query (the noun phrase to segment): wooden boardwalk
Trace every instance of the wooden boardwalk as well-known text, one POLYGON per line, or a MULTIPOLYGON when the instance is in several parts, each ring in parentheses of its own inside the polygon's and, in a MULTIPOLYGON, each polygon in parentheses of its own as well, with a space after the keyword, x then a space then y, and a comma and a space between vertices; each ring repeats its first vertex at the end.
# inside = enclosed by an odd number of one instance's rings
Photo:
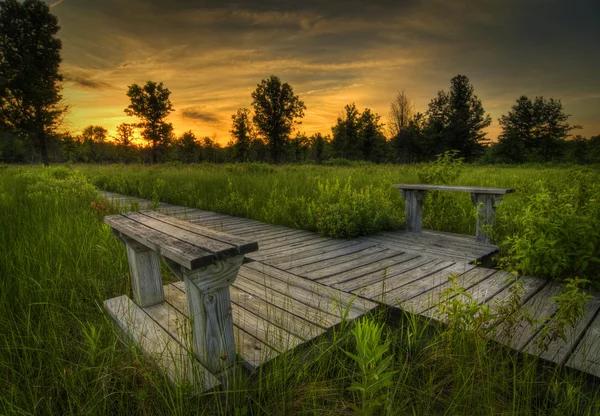
MULTIPOLYGON (((489 304, 493 310, 510 295, 511 275, 503 271, 477 267, 471 263, 496 251, 497 246, 475 242, 475 237, 427 231, 416 233, 400 231, 347 240, 322 237, 315 233, 222 214, 161 203, 157 207, 160 212, 204 226, 257 241, 260 249, 246 256, 250 262, 243 266, 231 291, 238 349, 248 368, 253 369, 295 346, 315 338, 340 322, 344 308, 351 304, 349 318, 356 318, 382 304, 423 316, 439 319, 435 312, 441 293, 450 286, 447 277, 454 273, 458 282, 477 302, 489 304)), ((596 297, 587 303, 584 316, 575 327, 567 330, 567 343, 561 339, 553 340, 545 351, 537 348, 541 333, 539 327, 522 319, 510 333, 499 326, 494 335, 495 340, 521 352, 537 355, 548 361, 573 368, 600 377, 600 297, 596 297)), ((183 346, 184 334, 171 322, 182 322, 187 312, 183 285, 177 283, 165 286, 166 302, 145 312, 183 346)), ((561 286, 543 279, 520 276, 525 292, 522 300, 534 319, 542 319, 554 315, 558 306, 550 298, 560 293, 561 286)), ((121 204, 124 210, 145 209, 151 206, 150 201, 104 192, 106 197, 121 204)))

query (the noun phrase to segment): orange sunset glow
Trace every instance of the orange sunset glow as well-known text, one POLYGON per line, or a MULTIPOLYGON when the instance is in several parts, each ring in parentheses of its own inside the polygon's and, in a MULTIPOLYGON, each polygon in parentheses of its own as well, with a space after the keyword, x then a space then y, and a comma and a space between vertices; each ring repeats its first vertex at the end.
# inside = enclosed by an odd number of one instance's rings
POLYGON ((149 81, 163 82, 170 90, 174 110, 169 119, 178 135, 190 129, 199 137, 216 135, 217 141, 224 145, 230 140, 231 116, 240 107, 252 107, 250 94, 261 80, 273 74, 291 85, 307 107, 299 130, 310 135, 317 132, 328 134, 345 105, 354 102, 361 109, 369 107, 386 121, 390 103, 397 91, 404 90, 422 113, 439 90, 448 90, 450 78, 458 74, 467 75, 493 122, 488 129, 488 138, 495 139, 499 132, 498 117, 507 113, 520 95, 560 98, 571 122, 584 127, 574 133, 589 136, 600 133, 600 79, 597 75, 600 58, 596 41, 600 36, 594 14, 598 6, 590 2, 550 2, 542 8, 537 2, 416 1, 376 2, 366 6, 359 2, 335 2, 247 1, 237 2, 134 0, 93 2, 84 0, 59 0, 50 5, 62 28, 58 35, 63 41, 64 96, 70 107, 67 129, 77 133, 90 124, 103 126, 112 134, 120 123, 134 121, 122 111, 128 106, 127 85, 149 81))

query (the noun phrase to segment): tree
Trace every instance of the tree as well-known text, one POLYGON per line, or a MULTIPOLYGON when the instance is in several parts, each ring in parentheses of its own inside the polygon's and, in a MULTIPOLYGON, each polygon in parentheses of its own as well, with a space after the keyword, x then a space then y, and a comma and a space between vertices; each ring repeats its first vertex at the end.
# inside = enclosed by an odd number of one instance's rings
POLYGON ((102 162, 104 160, 105 152, 105 144, 107 136, 107 130, 101 126, 90 125, 85 128, 81 134, 84 148, 90 161, 102 162))
POLYGON ((474 93, 474 88, 469 82, 468 78, 463 75, 458 75, 452 78, 450 92, 439 91, 438 96, 431 101, 427 113, 427 120, 425 132, 428 144, 429 156, 431 157, 449 150, 458 150, 461 156, 467 160, 471 160, 483 152, 486 134, 483 130, 491 124, 491 117, 486 115, 481 102, 474 93))
POLYGON ((177 139, 175 143, 177 151, 178 160, 184 163, 188 164, 197 160, 198 153, 201 151, 201 146, 199 141, 191 130, 184 133, 177 139))
POLYGON ((295 137, 290 140, 288 145, 289 151, 289 159, 294 162, 306 162, 310 151, 310 142, 308 137, 303 133, 298 132, 295 137))
POLYGON ((416 113, 411 119, 406 127, 401 129, 398 134, 391 139, 391 146, 395 154, 395 161, 402 163, 413 163, 425 160, 426 158, 426 150, 424 144, 424 139, 423 132, 425 120, 424 114, 416 113))
POLYGON ((362 159, 367 161, 382 162, 386 157, 386 140, 382 130, 384 125, 379 123, 381 117, 376 113, 372 113, 370 109, 366 108, 361 115, 359 121, 359 137, 360 147, 362 154, 362 159))
POLYGON ((152 81, 149 81, 142 87, 136 84, 129 85, 127 95, 131 99, 131 104, 124 110, 127 115, 139 117, 142 121, 135 126, 142 129, 142 137, 151 144, 152 154, 152 162, 156 163, 160 152, 169 142, 172 136, 173 125, 163 120, 174 110, 172 104, 169 99, 170 91, 164 87, 162 82, 158 84, 152 81))
POLYGON ((327 159, 329 144, 331 140, 329 136, 324 136, 320 133, 317 133, 310 137, 311 151, 315 160, 317 164, 321 164, 323 160, 327 159))
POLYGON ((122 123, 116 127, 117 135, 113 137, 116 144, 124 148, 128 148, 132 143, 133 138, 134 140, 135 126, 127 123, 122 123))
POLYGON ((253 129, 250 116, 250 110, 243 108, 239 108, 236 114, 232 115, 233 124, 230 132, 234 141, 233 144, 234 158, 239 162, 243 162, 248 161, 250 154, 249 156, 250 147, 253 135, 253 129))
POLYGON ((258 131, 265 139, 271 151, 271 155, 274 163, 279 163, 285 147, 295 124, 301 124, 295 120, 304 116, 305 105, 293 92, 292 87, 287 83, 282 84, 280 80, 277 76, 271 75, 268 80, 263 80, 252 93, 254 112, 253 121, 258 131))
POLYGON ((60 122, 62 116, 68 108, 62 104, 61 86, 62 76, 59 72, 61 60, 60 54, 62 42, 55 36, 59 30, 58 20, 42 0, 26 0, 22 3, 16 0, 0 1, 0 123, 18 132, 22 132, 35 141, 40 151, 42 161, 45 165, 49 165, 48 148, 48 138, 60 122))
POLYGON ((214 163, 218 163, 220 161, 219 154, 220 156, 221 147, 217 141, 217 137, 214 133, 212 138, 207 136, 202 139, 201 144, 202 152, 202 156, 203 160, 214 163))
POLYGON ((407 128, 414 115, 414 104, 403 90, 402 92, 398 92, 392 103, 391 101, 388 129, 391 138, 398 136, 403 129, 407 128))
POLYGON ((360 159, 362 152, 359 145, 360 113, 357 109, 354 102, 345 106, 342 115, 337 120, 336 125, 332 127, 332 139, 331 144, 333 157, 354 160, 360 159))
POLYGON ((579 128, 579 126, 571 125, 567 122, 569 115, 565 114, 561 102, 552 98, 547 100, 542 97, 536 97, 533 101, 525 96, 521 96, 508 114, 501 117, 499 123, 502 129, 498 143, 495 147, 495 152, 498 157, 507 161, 519 163, 529 161, 541 161, 546 162, 560 156, 564 143, 571 130, 579 128))

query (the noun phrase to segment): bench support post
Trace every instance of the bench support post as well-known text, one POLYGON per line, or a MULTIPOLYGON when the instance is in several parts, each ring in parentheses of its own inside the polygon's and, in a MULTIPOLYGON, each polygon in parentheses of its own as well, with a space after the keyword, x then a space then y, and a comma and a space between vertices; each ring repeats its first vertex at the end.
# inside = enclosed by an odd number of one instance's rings
POLYGON ((206 368, 214 374, 222 373, 233 365, 236 359, 236 353, 229 287, 234 281, 245 256, 241 255, 236 257, 220 261, 213 265, 207 266, 194 270, 183 269, 183 273, 186 289, 189 312, 189 317, 192 323, 193 341, 193 350, 196 357, 206 368))
POLYGON ((427 191, 421 190, 409 190, 401 189, 401 194, 405 200, 406 214, 406 231, 418 232, 422 231, 422 209, 423 201, 427 195, 427 191))
POLYGON ((502 201, 504 195, 500 194, 478 193, 471 193, 471 200, 477 207, 476 241, 491 244, 492 242, 491 238, 488 232, 493 228, 495 221, 496 206, 502 201))
POLYGON ((146 307, 158 304, 164 302, 164 297, 163 286, 160 271, 160 265, 159 258, 156 252, 138 243, 134 240, 122 236, 125 243, 130 271, 133 298, 136 304, 142 307, 146 307))

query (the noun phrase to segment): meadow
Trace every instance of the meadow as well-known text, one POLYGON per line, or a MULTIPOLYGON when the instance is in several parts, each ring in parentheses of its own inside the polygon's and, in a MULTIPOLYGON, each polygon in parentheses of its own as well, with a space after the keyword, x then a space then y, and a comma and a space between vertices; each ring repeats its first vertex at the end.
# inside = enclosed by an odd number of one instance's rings
MULTIPOLYGON (((496 261, 503 269, 537 277, 562 278, 577 276, 591 280, 597 287, 600 282, 600 173, 597 168, 528 166, 522 167, 465 165, 446 154, 435 163, 415 165, 379 165, 360 162, 345 166, 241 164, 217 165, 212 164, 140 166, 82 166, 80 171, 101 189, 148 199, 260 220, 266 222, 315 231, 326 236, 346 238, 372 234, 379 231, 401 229, 404 225, 404 203, 398 191, 390 186, 395 183, 429 183, 489 187, 514 188, 517 192, 506 196, 498 208, 496 226, 491 234, 501 249, 496 261)), ((423 228, 464 234, 475 235, 476 211, 467 193, 432 192, 424 203, 423 228)))
MULTIPOLYGON (((409 316, 395 317, 393 326, 384 314, 339 327, 331 336, 282 357, 227 392, 193 395, 189 388, 173 388, 132 345, 124 343, 102 307, 102 300, 130 292, 126 252, 103 222, 104 215, 133 207, 113 207, 100 197, 96 188, 233 214, 316 231, 326 235, 348 237, 402 227, 404 208, 399 193, 389 186, 394 183, 450 179, 453 184, 514 187, 518 193, 508 196, 499 209, 496 236, 502 247, 500 260, 505 267, 551 277, 581 276, 597 280, 599 205, 598 171, 575 168, 457 166, 444 162, 418 166, 270 166, 266 165, 122 166, 71 166, 54 168, 0 167, 0 414, 14 415, 47 414, 232 414, 237 415, 280 414, 463 414, 478 415, 597 414, 600 410, 600 398, 581 375, 544 366, 533 357, 517 355, 481 337, 482 326, 433 326, 409 316)), ((425 208, 425 228, 474 234, 475 213, 467 194, 432 195, 425 208)), ((469 304, 449 318, 460 319, 469 304)))

